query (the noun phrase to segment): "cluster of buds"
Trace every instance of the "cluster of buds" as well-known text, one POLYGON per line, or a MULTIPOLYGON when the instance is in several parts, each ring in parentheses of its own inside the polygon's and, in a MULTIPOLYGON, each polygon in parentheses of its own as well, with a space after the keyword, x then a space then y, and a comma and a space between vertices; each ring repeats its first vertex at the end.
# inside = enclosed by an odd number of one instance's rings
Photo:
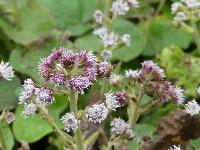
POLYGON ((97 123, 101 123, 107 118, 109 111, 116 111, 116 109, 126 105, 128 100, 128 97, 125 92, 121 91, 119 91, 115 93, 112 91, 109 92, 104 94, 105 98, 105 103, 98 103, 93 105, 86 109, 86 111, 87 117, 90 122, 97 123))
POLYGON ((167 150, 181 150, 180 145, 176 146, 177 145, 174 145, 167 150))
POLYGON ((112 71, 112 64, 106 61, 102 62, 99 62, 97 58, 90 52, 83 50, 82 51, 78 53, 73 51, 64 49, 65 48, 61 48, 59 49, 54 49, 50 55, 42 60, 38 67, 39 72, 44 79, 48 82, 52 82, 57 86, 64 86, 68 89, 75 91, 79 93, 84 93, 84 90, 91 86, 96 80, 97 77, 105 78, 110 76, 110 75, 112 71))
POLYGON ((40 87, 36 85, 34 81, 32 79, 28 79, 24 81, 24 84, 22 89, 21 92, 19 99, 19 104, 24 104, 24 111, 23 109, 22 114, 26 117, 35 115, 38 107, 45 106, 52 104, 54 102, 53 91, 52 91, 49 89, 44 87, 40 87))
POLYGON ((179 87, 174 87, 169 81, 165 80, 165 77, 164 70, 162 69, 156 64, 152 61, 145 61, 141 64, 142 66, 143 67, 139 70, 127 70, 125 74, 127 78, 131 81, 135 81, 141 84, 143 84, 144 90, 146 94, 153 97, 158 98, 163 102, 167 101, 170 99, 174 100, 175 102, 179 104, 183 103, 184 99, 183 90, 179 87))
POLYGON ((182 1, 173 3, 171 8, 172 12, 172 13, 176 15, 174 19, 176 20, 174 21, 181 22, 189 20, 189 18, 194 17, 192 18, 198 20, 200 16, 200 2, 197 0, 180 0, 182 1))
POLYGON ((11 67, 9 62, 6 62, 6 63, 3 61, 1 61, 0 66, 0 80, 2 78, 9 81, 14 77, 14 72, 12 67, 11 67))

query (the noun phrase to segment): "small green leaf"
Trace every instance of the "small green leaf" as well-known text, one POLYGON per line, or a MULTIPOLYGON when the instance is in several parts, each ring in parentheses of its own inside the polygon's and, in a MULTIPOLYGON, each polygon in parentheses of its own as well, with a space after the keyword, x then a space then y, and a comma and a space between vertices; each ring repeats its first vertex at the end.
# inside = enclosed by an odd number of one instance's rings
POLYGON ((134 130, 138 136, 142 137, 145 136, 150 136, 153 132, 154 128, 155 127, 149 124, 139 123, 141 124, 137 124, 134 126, 134 130))
POLYGON ((191 145, 195 147, 196 148, 200 148, 200 138, 194 140, 190 140, 191 145))
MULTIPOLYGON (((46 135, 52 132, 52 129, 50 125, 42 119, 42 116, 38 115, 28 118, 23 118, 25 117, 21 115, 23 108, 23 107, 21 104, 16 110, 16 120, 13 125, 13 131, 15 136, 18 141, 23 140, 27 141, 28 143, 32 143, 37 141, 39 140, 46 135)), ((59 114, 65 110, 68 105, 68 101, 66 97, 62 96, 57 96, 55 97, 56 101, 50 106, 49 107, 49 114, 53 116, 51 117, 54 117, 56 123, 59 127, 63 127, 60 121, 59 120, 59 114)))
POLYGON ((0 89, 0 110, 7 109, 11 109, 15 108, 17 104, 17 100, 18 98, 16 94, 16 90, 20 87, 20 80, 16 77, 14 78, 10 81, 4 80, 0 80, 0 86, 1 84, 0 89))

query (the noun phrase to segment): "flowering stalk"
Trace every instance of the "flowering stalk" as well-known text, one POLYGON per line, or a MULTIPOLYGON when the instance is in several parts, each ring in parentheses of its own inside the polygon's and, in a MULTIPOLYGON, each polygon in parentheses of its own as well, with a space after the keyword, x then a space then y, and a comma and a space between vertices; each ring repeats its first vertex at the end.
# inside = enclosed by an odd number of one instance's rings
POLYGON ((3 119, 5 115, 5 110, 4 110, 1 115, 0 118, 0 140, 2 148, 2 150, 7 150, 7 148, 4 137, 1 124, 2 124, 3 119))
POLYGON ((45 108, 40 107, 40 111, 43 118, 46 120, 48 124, 52 126, 53 130, 55 130, 55 132, 60 136, 58 137, 62 140, 63 144, 73 150, 74 150, 76 149, 74 144, 73 142, 73 138, 69 135, 66 133, 65 133, 59 129, 59 127, 55 124, 54 119, 50 116, 45 108))
MULTIPOLYGON (((77 108, 78 97, 78 93, 76 92, 71 92, 68 98, 69 98, 70 104, 70 108, 73 113, 76 114, 78 109, 77 108)), ((83 142, 82 135, 80 127, 78 127, 75 132, 75 140, 78 150, 83 150, 84 148, 83 142)))
MULTIPOLYGON (((105 4, 104 16, 107 18, 109 18, 109 14, 112 3, 112 0, 105 0, 106 6, 105 4)), ((108 23, 107 19, 106 22, 107 23, 108 23)))
POLYGON ((20 18, 19 17, 17 5, 17 0, 12 0, 13 5, 13 9, 15 18, 16 26, 19 27, 19 25, 20 19, 19 21, 20 18))

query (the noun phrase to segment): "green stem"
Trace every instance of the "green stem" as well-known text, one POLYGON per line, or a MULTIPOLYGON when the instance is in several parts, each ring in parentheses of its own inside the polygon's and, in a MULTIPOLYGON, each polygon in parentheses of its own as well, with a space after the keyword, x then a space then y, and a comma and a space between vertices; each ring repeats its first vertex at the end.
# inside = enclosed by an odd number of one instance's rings
POLYGON ((4 109, 0 117, 0 140, 2 148, 2 150, 7 150, 7 148, 5 140, 2 129, 2 122, 4 118, 5 114, 5 110, 4 109))
POLYGON ((58 134, 64 145, 68 147, 73 150, 74 150, 76 149, 74 143, 73 144, 73 139, 69 134, 65 133, 62 131, 60 129, 55 123, 53 118, 50 116, 45 108, 40 108, 40 111, 42 116, 47 122, 51 127, 52 125, 53 130, 58 134))
POLYGON ((159 6, 158 7, 155 13, 155 15, 159 15, 159 14, 161 11, 166 1, 167 0, 160 0, 159 6))
POLYGON ((193 28, 194 29, 193 34, 194 39, 197 46, 198 52, 200 56, 200 37, 199 33, 196 23, 197 22, 193 19, 191 19, 191 24, 193 28))
MULTIPOLYGON (((105 18, 109 18, 110 16, 110 9, 112 4, 112 0, 105 0, 105 7, 104 14, 105 18)), ((105 19, 106 23, 105 21, 106 25, 110 23, 106 20, 105 19)))
POLYGON ((131 127, 133 127, 137 121, 140 115, 140 110, 139 112, 140 108, 140 105, 143 94, 143 86, 141 86, 140 89, 138 97, 135 99, 137 99, 135 103, 135 107, 134 110, 129 119, 129 124, 130 122, 131 127))
MULTIPOLYGON (((7 150, 6 142, 5 142, 5 138, 4 138, 3 131, 2 131, 2 126, 0 125, 0 141, 1 141, 1 145, 2 145, 2 150, 7 150)), ((1 124, 1 123, 0 123, 1 124)))
POLYGON ((13 13, 15 17, 15 22, 17 27, 19 27, 20 18, 19 17, 17 5, 17 0, 12 0, 13 6, 13 13))
MULTIPOLYGON (((77 108, 78 97, 78 93, 72 92, 71 93, 69 97, 70 105, 70 107, 71 111, 75 114, 77 114, 78 109, 77 108)), ((75 140, 78 150, 83 150, 84 148, 82 134, 80 127, 75 131, 75 140)))

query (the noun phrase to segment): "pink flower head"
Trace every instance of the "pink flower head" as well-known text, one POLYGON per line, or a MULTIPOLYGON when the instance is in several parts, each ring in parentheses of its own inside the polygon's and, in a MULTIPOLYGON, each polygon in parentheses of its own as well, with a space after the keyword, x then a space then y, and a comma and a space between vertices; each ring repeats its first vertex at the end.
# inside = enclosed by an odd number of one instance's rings
POLYGON ((106 61, 102 61, 104 62, 100 62, 98 66, 98 74, 99 76, 104 78, 109 77, 110 77, 110 76, 112 72, 113 68, 112 64, 106 61))

